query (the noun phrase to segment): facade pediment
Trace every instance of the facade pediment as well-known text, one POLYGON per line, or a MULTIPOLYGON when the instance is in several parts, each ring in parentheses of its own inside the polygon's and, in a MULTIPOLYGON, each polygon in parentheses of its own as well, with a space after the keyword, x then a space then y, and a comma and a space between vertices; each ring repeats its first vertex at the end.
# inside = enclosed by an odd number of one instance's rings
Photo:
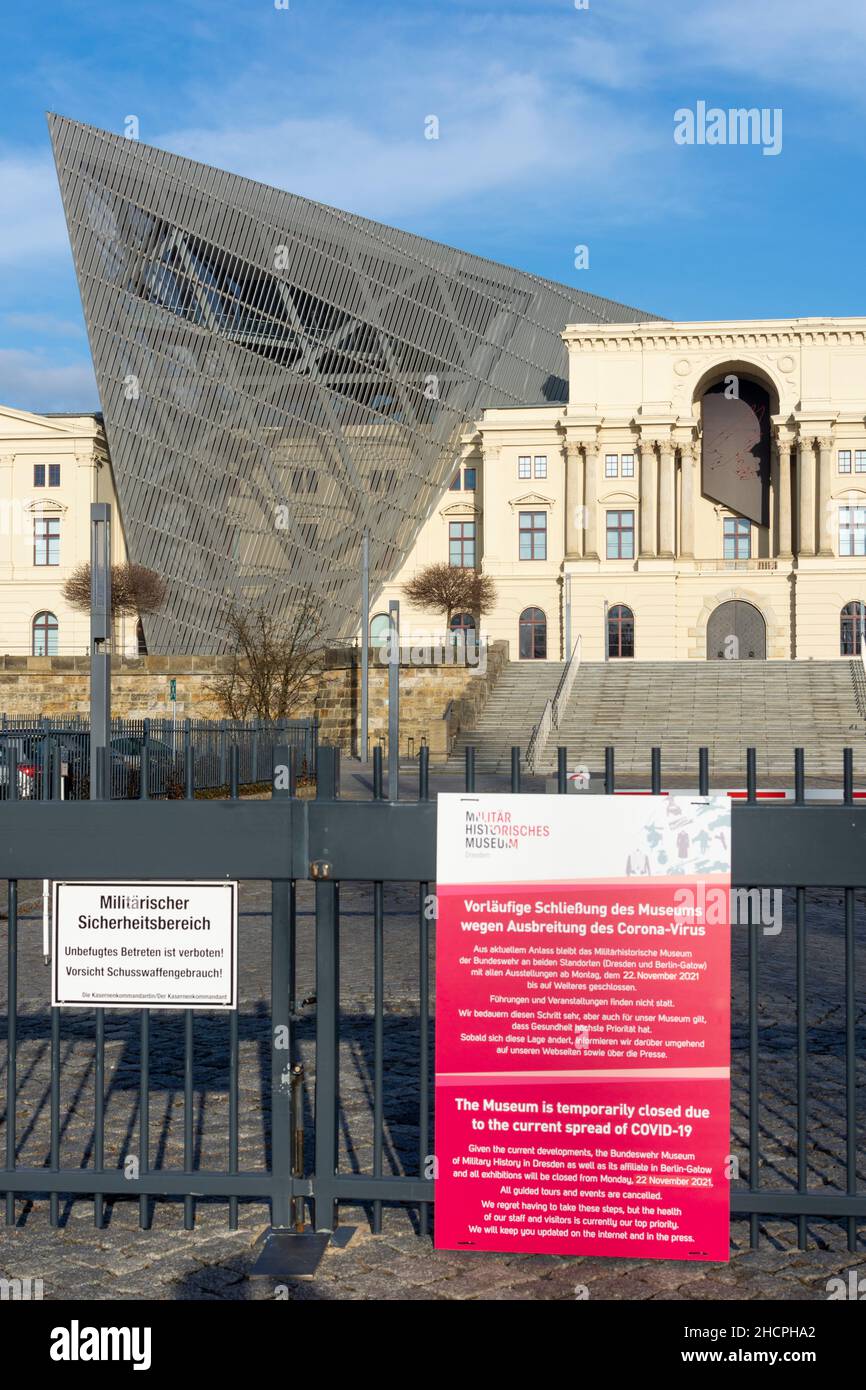
POLYGON ((35 515, 44 514, 54 514, 59 515, 68 511, 68 506, 56 499, 47 498, 33 498, 24 504, 24 510, 35 515))
POLYGON ((555 499, 534 492, 530 492, 510 500, 509 504, 512 510, 518 507, 524 507, 528 506, 537 507, 546 507, 553 508, 555 504, 555 499))
POLYGON ((470 503, 465 502, 456 502, 440 509, 440 515, 443 517, 455 518, 460 517, 474 517, 480 514, 480 509, 474 503, 470 503))

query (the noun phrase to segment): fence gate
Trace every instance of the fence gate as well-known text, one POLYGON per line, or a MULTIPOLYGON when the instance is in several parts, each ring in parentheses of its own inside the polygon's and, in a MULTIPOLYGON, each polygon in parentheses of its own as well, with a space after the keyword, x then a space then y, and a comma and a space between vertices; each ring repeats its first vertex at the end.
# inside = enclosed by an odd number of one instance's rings
MULTIPOLYGON (((30 1199, 48 1196, 50 1222, 61 1222, 61 1201, 90 1200, 99 1226, 112 1199, 137 1198, 140 1225, 149 1226, 156 1200, 182 1201, 184 1226, 191 1230, 199 1203, 224 1202, 233 1228, 243 1201, 268 1205, 274 1232, 289 1232, 303 1209, 320 1233, 334 1230, 340 1202, 367 1205, 374 1231, 381 1229, 383 1202, 417 1208, 419 1233, 428 1231, 431 1206, 431 960, 436 926, 430 898, 435 874, 436 802, 430 798, 427 750, 421 752, 417 800, 384 800, 380 749, 375 762, 372 801, 339 799, 337 751, 319 748, 316 799, 297 796, 288 747, 277 751, 272 799, 193 801, 191 785, 184 800, 79 802, 16 800, 12 775, 9 799, 0 803, 0 877, 8 881, 5 935, 7 1052, 0 1188, 6 1195, 6 1222, 13 1225, 30 1199), (27 894, 44 879, 159 880, 232 879, 249 881, 252 905, 239 925, 240 980, 271 958, 264 998, 223 1016, 50 1009, 47 972, 40 987, 41 934, 27 907, 27 894), (341 1060, 352 1025, 364 1028, 365 1142, 343 1160, 340 1138, 350 1127, 341 1090, 341 1060), (340 948, 349 933, 368 950, 370 1005, 360 1023, 340 1014, 340 948), (414 1010, 388 1011, 389 895, 399 893, 401 979, 413 978, 414 1010), (299 930, 315 958, 315 1008, 299 1014, 295 997, 299 930), (386 1064, 389 1036, 398 1025, 412 1044, 399 1079, 398 1114, 386 1064), (341 913, 342 884, 365 885, 370 911, 341 913), (298 1138, 305 1103, 311 1111, 306 1160, 298 1138), (301 1060, 313 1093, 299 1085, 301 1060)), ((732 1218, 747 1218, 756 1245, 761 1218, 794 1221, 799 1244, 806 1247, 809 1221, 843 1222, 853 1251, 866 1206, 858 1165, 858 1064, 863 1052, 863 1004, 857 985, 866 882, 866 806, 855 800, 849 752, 837 801, 806 801, 802 753, 796 759, 794 800, 783 804, 758 800, 755 755, 749 750, 746 799, 733 805, 733 883, 739 888, 787 891, 791 921, 790 982, 776 985, 760 918, 736 928, 732 1153, 742 1152, 741 1174, 732 1184, 732 1218), (809 1015, 812 964, 836 995, 819 1020, 809 1015), (820 921, 809 904, 814 889, 823 894, 820 921), (776 1122, 784 1127, 781 1159, 776 1122)), ((604 792, 616 793, 613 751, 608 749, 604 792)), ((557 791, 567 791, 567 754, 560 749, 557 791)), ((698 777, 702 795, 709 790, 708 761, 702 749, 698 777)), ((660 756, 652 750, 652 788, 662 790, 660 756)), ((511 790, 521 791, 520 755, 514 750, 511 790)), ((475 791, 474 755, 469 749, 464 786, 475 791)))

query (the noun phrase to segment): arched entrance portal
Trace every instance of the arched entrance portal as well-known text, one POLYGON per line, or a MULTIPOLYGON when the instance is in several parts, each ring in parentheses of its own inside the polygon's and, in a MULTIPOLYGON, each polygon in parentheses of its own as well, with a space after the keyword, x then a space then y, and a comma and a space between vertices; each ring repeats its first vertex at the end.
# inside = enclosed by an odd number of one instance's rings
POLYGON ((707 627, 707 659, 766 659, 766 624, 763 616, 755 606, 745 601, 735 600, 722 603, 710 614, 707 627))

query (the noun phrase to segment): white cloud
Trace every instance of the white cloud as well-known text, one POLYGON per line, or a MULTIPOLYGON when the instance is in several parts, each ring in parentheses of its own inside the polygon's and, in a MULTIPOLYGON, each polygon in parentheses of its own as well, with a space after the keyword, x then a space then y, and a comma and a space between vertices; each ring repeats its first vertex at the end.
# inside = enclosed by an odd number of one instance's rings
POLYGON ((0 265, 55 265, 60 258, 69 262, 69 248, 65 222, 54 166, 48 151, 39 154, 0 155, 0 187, 3 193, 3 214, 0 218, 0 265))
POLYGON ((80 322, 63 318, 49 313, 27 312, 7 312, 2 315, 3 324, 10 328, 54 338, 83 338, 84 328, 80 322))
POLYGON ((557 95, 530 74, 503 71, 457 108, 448 99, 420 101, 412 114, 390 119, 384 132, 349 116, 284 120, 222 129, 178 129, 159 136, 156 143, 181 154, 383 222, 506 190, 519 190, 524 201, 536 187, 553 197, 564 179, 583 179, 587 195, 604 191, 611 197, 632 197, 642 161, 653 141, 638 125, 637 131, 621 106, 577 90, 557 95), (433 114, 439 119, 439 139, 425 139, 425 118, 433 114))
POLYGON ((22 410, 59 412, 92 411, 99 409, 99 400, 91 362, 86 359, 69 363, 55 363, 43 353, 12 349, 0 349, 0 403, 22 410))

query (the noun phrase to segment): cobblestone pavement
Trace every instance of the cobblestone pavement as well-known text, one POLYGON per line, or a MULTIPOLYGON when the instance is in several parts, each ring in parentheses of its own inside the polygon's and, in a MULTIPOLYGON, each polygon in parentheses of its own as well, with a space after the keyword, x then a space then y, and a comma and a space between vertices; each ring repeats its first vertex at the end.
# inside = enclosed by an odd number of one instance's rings
MULTIPOLYGON (((383 1235, 371 1235, 369 1210, 341 1208, 342 1225, 355 1230, 346 1246, 330 1246, 314 1278, 285 1285, 248 1276, 269 1213, 260 1203, 240 1203, 238 1231, 229 1231, 226 1202, 199 1201, 194 1232, 183 1231, 182 1203, 157 1201, 151 1230, 139 1230, 137 1201, 109 1202, 104 1230, 94 1229, 92 1200, 61 1201, 61 1229, 50 1228, 45 1198, 18 1201, 14 1227, 0 1227, 0 1277, 42 1279, 46 1299, 420 1299, 571 1300, 581 1298, 705 1300, 724 1299, 826 1299, 828 1278, 855 1269, 866 1276, 866 1247, 851 1255, 843 1230, 825 1222, 809 1222, 809 1251, 797 1251, 793 1222, 763 1222, 759 1250, 749 1251, 747 1222, 734 1222, 730 1265, 437 1252, 419 1231, 417 1211, 385 1207, 383 1235)), ((810 1188, 845 1188, 844 991, 841 896, 810 894, 808 970, 810 1188)), ((392 884, 386 896, 385 1171, 418 1172, 418 886, 392 884)), ((760 941, 761 1181, 765 1187, 790 1186, 797 1172, 795 960, 792 903, 786 901, 783 932, 760 941)), ((371 893, 366 884, 342 887, 341 1167, 366 1172, 372 1163, 373 967, 371 893)), ((241 1168, 262 1169, 268 1154, 269 886, 245 883, 241 897, 243 917, 240 954, 241 1168)), ((41 923, 35 918, 21 924, 18 1075, 18 1164, 43 1165, 48 1155, 50 990, 41 952, 41 923)), ((181 1166, 183 1130, 183 1020, 180 1014, 154 1013, 151 1024, 151 1165, 181 1166)), ((199 1015, 195 1022, 195 1144, 200 1167, 226 1167, 228 1020, 199 1015)), ((66 1011, 62 1021, 62 1164, 70 1167, 93 1163, 93 1014, 66 1011)), ((106 1164, 121 1166, 138 1146, 138 1018, 128 1012, 106 1014, 106 1164)), ((745 932, 734 928, 732 1152, 748 1174, 748 1092, 747 961, 745 932)), ((312 887, 298 887, 298 999, 314 994, 312 887)), ((311 1133, 315 1004, 302 1008, 295 1043, 306 1070, 306 1130, 311 1133)), ((866 940, 866 902, 857 896, 859 979, 866 940)), ((22 899, 38 905, 37 885, 22 885, 22 899)), ((0 923, 0 962, 5 962, 6 923, 0 923)), ((860 1006, 858 1040, 862 1060, 865 1016, 860 1006)), ((3 1049, 0 1093, 5 1101, 6 1061, 3 1049)), ((5 998, 5 964, 0 964, 0 993, 5 998)), ((857 1106, 863 1115, 863 1064, 857 1106)))

